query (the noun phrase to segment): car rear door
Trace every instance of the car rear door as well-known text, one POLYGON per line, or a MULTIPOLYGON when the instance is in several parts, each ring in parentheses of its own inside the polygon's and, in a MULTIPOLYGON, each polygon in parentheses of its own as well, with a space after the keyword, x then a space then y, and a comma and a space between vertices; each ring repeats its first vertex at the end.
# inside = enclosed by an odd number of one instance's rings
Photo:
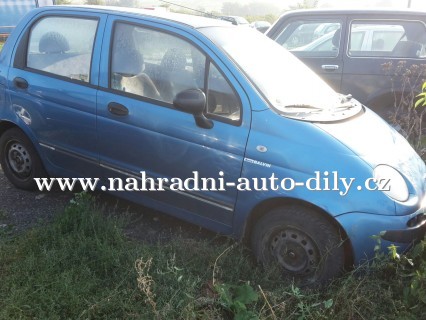
POLYGON ((99 77, 99 62, 103 28, 106 20, 106 15, 83 11, 59 10, 43 12, 34 18, 31 25, 21 37, 15 49, 13 66, 9 69, 8 80, 8 90, 11 102, 11 107, 17 116, 17 120, 32 138, 38 142, 37 148, 41 148, 49 171, 52 175, 67 176, 98 176, 98 161, 96 129, 96 94, 99 77))
MULTIPOLYGON (((194 177, 195 173, 201 178, 212 178, 210 186, 215 183, 217 189, 219 180, 236 181, 240 177, 249 130, 251 113, 248 99, 244 91, 223 62, 216 58, 214 52, 194 36, 173 26, 152 22, 109 16, 107 27, 101 64, 102 74, 98 99, 97 124, 98 129, 100 160, 104 177, 137 180, 139 189, 142 189, 143 171, 146 178, 165 178, 165 191, 134 190, 121 194, 132 200, 201 224, 216 224, 218 230, 229 233, 237 194, 236 188, 231 187, 221 191, 197 190, 194 180, 188 182, 189 190, 172 190, 173 178, 185 179, 194 177), (208 104, 205 114, 212 121, 213 127, 209 128, 198 126, 193 115, 177 110, 173 105, 173 100, 177 93, 195 87, 206 93, 208 104)), ((146 188, 150 188, 152 180, 147 180, 146 188)))
POLYGON ((346 18, 341 16, 331 15, 320 15, 313 17, 310 15, 304 15, 298 14, 279 21, 269 30, 267 35, 275 41, 300 59, 315 72, 319 75, 334 89, 340 93, 343 65, 343 58, 344 36, 346 32, 346 18))

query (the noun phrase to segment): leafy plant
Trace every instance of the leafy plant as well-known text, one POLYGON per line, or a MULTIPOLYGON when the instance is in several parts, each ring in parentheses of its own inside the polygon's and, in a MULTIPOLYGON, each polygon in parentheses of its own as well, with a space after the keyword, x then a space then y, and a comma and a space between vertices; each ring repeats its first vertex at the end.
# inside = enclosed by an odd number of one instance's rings
POLYGON ((215 287, 217 292, 219 296, 219 301, 221 306, 234 314, 234 320, 244 320, 259 319, 255 312, 248 310, 248 305, 249 305, 257 301, 259 297, 256 291, 247 283, 240 285, 218 284, 215 287))
MULTIPOLYGON (((426 239, 416 245, 412 250, 408 256, 395 254, 391 254, 391 258, 396 262, 398 266, 402 271, 403 277, 409 280, 406 286, 404 287, 403 292, 404 301, 412 308, 417 308, 421 309, 426 307, 426 239)), ((395 251, 394 248, 390 248, 390 252, 395 251)))
POLYGON ((422 92, 416 96, 418 98, 416 102, 415 103, 415 108, 420 107, 426 107, 426 82, 424 82, 422 86, 422 92))

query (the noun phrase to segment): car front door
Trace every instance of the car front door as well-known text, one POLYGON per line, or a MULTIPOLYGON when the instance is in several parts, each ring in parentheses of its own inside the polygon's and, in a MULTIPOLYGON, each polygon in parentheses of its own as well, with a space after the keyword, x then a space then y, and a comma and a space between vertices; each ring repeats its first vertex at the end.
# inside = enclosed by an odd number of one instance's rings
MULTIPOLYGON (((147 22, 141 25, 140 21, 123 22, 111 16, 106 27, 106 35, 110 35, 111 39, 105 40, 103 52, 109 52, 101 62, 101 68, 109 71, 102 74, 98 100, 97 124, 99 140, 100 161, 105 178, 119 177, 142 183, 143 178, 165 178, 165 191, 137 191, 131 186, 132 192, 127 192, 125 196, 137 201, 201 224, 216 223, 219 230, 226 232, 232 223, 232 215, 238 191, 231 187, 221 191, 197 190, 195 179, 187 182, 188 190, 182 192, 176 184, 172 187, 173 178, 212 178, 206 187, 216 184, 217 190, 221 179, 235 182, 240 176, 250 124, 250 106, 245 93, 223 63, 215 57, 213 52, 195 37, 182 31, 176 33, 154 23, 147 22), (192 114, 180 111, 174 107, 173 100, 179 92, 195 88, 202 90, 207 98, 205 115, 213 126, 198 126, 192 114)), ((150 179, 145 187, 150 189, 150 179)))
POLYGON ((316 73, 322 77, 330 86, 338 92, 340 92, 341 86, 343 63, 342 57, 344 44, 342 40, 346 31, 345 21, 345 17, 327 16, 321 16, 321 18, 314 18, 302 16, 298 16, 278 22, 268 33, 268 36, 300 59, 316 73))
POLYGON ((21 38, 20 42, 15 50, 13 67, 10 68, 8 76, 8 88, 11 101, 11 107, 24 127, 28 126, 28 132, 32 134, 39 144, 47 161, 45 165, 49 167, 49 172, 54 175, 63 176, 85 176, 89 177, 98 175, 98 155, 96 147, 96 96, 98 77, 101 37, 96 34, 102 34, 107 15, 82 12, 59 11, 35 17, 33 24, 21 38))

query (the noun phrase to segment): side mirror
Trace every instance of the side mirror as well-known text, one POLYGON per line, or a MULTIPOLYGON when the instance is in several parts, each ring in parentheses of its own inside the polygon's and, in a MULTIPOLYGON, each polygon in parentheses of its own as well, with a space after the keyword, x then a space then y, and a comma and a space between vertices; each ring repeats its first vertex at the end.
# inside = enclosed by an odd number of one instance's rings
POLYGON ((210 129, 213 127, 213 122, 205 117, 203 113, 206 105, 206 97, 203 91, 199 89, 187 89, 177 94, 173 100, 173 104, 177 109, 188 113, 193 114, 195 121, 198 126, 203 128, 210 129))

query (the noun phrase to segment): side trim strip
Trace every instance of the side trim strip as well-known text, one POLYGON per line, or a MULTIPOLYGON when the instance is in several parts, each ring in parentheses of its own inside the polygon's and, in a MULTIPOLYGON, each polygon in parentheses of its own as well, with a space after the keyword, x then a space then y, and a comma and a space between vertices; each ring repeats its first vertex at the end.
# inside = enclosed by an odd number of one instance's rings
MULTIPOLYGON (((197 195, 192 192, 188 191, 173 190, 168 187, 163 185, 164 189, 177 193, 184 196, 189 197, 208 204, 212 205, 231 212, 234 210, 234 207, 226 204, 215 201, 206 197, 201 196, 197 195)), ((100 166, 104 168, 121 174, 129 177, 134 178, 142 182, 142 178, 140 176, 133 173, 124 171, 120 169, 101 163, 100 166)), ((155 178, 147 176, 147 178, 152 178, 155 182, 155 178)), ((155 183, 156 188, 160 184, 156 183, 155 183)))

